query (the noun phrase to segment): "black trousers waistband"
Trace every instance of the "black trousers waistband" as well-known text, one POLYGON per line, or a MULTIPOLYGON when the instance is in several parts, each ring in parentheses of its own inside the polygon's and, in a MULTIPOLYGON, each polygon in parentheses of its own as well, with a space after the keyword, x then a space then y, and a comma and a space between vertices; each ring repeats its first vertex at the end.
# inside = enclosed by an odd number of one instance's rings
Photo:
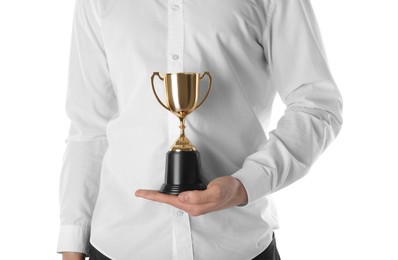
MULTIPOLYGON (((279 252, 278 251, 276 245, 275 234, 273 234, 273 238, 270 244, 262 253, 258 255, 254 258, 251 260, 280 260, 279 252)), ((89 260, 113 260, 105 256, 99 251, 90 243, 89 244, 89 253, 90 255, 89 260)))

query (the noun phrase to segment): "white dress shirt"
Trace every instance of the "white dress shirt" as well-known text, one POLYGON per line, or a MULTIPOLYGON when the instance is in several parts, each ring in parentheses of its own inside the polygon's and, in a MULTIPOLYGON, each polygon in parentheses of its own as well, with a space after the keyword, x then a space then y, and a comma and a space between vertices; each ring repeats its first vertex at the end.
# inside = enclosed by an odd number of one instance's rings
MULTIPOLYGON (((317 22, 309 0, 75 0, 66 105, 66 111, 71 122, 66 144, 60 180, 60 226, 57 253, 72 251, 88 254, 89 241, 105 255, 114 260, 149 259, 210 260, 238 260, 251 259, 262 252, 271 242, 273 231, 279 227, 273 202, 267 195, 283 188, 304 176, 318 157, 336 137, 342 125, 342 98, 330 72, 317 22), (194 217, 169 205, 139 198, 133 194, 138 188, 159 190, 164 180, 166 152, 179 135, 179 120, 157 102, 151 88, 150 76, 155 72, 211 72, 213 87, 204 104, 186 118, 186 135, 200 153, 205 184, 219 176, 231 175, 241 181, 248 194, 248 204, 194 217), (286 111, 267 138, 266 134, 273 102, 278 92, 286 106, 286 111)), ((162 82, 156 79, 158 93, 164 97, 162 82)), ((205 79, 200 82, 204 93, 207 83, 205 79)))

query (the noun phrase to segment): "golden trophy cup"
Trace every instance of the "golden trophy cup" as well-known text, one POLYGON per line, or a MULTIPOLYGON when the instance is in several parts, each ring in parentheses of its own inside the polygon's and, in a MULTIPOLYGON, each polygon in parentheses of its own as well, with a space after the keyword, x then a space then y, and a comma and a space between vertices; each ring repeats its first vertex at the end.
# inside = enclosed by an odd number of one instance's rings
POLYGON ((193 72, 165 73, 162 77, 158 72, 154 72, 151 77, 152 89, 157 101, 166 109, 178 117, 180 121, 180 136, 170 148, 166 155, 165 178, 165 182, 161 187, 160 192, 167 194, 176 194, 188 190, 203 190, 207 187, 201 182, 201 167, 200 154, 185 135, 185 117, 200 107, 206 99, 211 89, 212 82, 212 78, 209 72, 205 72, 201 75, 193 72), (164 82, 164 86, 166 99, 165 104, 160 100, 155 90, 154 81, 156 75, 164 82), (206 74, 209 78, 207 91, 201 102, 199 102, 200 94, 200 81, 206 74))

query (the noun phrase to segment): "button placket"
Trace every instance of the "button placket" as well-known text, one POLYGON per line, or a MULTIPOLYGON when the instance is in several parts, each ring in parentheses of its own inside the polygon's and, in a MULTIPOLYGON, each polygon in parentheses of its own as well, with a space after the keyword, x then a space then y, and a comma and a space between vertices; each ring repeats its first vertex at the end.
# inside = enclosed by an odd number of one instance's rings
POLYGON ((179 5, 177 4, 173 4, 172 3, 171 8, 173 11, 177 11, 179 9, 179 5))
POLYGON ((191 232, 189 215, 181 210, 175 210, 173 216, 174 214, 173 221, 173 239, 175 243, 175 247, 174 250, 176 250, 175 255, 176 255, 176 259, 181 260, 193 260, 193 250, 191 232))
MULTIPOLYGON (((168 31, 167 58, 167 69, 169 73, 178 72, 183 71, 183 60, 184 36, 183 4, 182 0, 169 0, 167 9, 168 11, 168 31)), ((179 136, 179 129, 178 127, 179 123, 177 117, 171 113, 168 113, 169 133, 169 145, 171 146, 179 136)))
MULTIPOLYGON (((183 1, 184 0, 168 0, 168 30, 167 65, 168 73, 183 72, 184 32, 183 1)), ((175 255, 178 260, 193 260, 193 250, 189 215, 179 209, 175 209, 173 212, 173 255, 175 255)), ((178 120, 176 116, 171 113, 168 113, 169 131, 169 142, 171 146, 179 135, 178 120)))
POLYGON ((182 217, 184 214, 185 213, 181 210, 177 210, 176 214, 178 217, 182 217))
POLYGON ((168 0, 168 39, 167 62, 168 72, 179 72, 183 71, 183 60, 184 38, 184 31, 183 8, 183 0, 168 0))

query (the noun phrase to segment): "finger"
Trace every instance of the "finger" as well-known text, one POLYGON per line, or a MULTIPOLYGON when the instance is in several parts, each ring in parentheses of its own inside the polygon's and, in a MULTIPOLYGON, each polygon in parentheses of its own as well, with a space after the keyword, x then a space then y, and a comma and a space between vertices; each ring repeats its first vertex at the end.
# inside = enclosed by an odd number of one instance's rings
POLYGON ((172 195, 160 193, 158 190, 147 190, 141 189, 136 191, 136 196, 139 197, 157 202, 166 203, 180 209, 185 211, 188 212, 192 210, 196 211, 198 209, 191 206, 193 205, 185 203, 179 201, 176 195, 172 195))
POLYGON ((216 185, 204 190, 199 190, 187 191, 183 192, 178 195, 178 199, 181 203, 196 204, 208 204, 208 203, 212 204, 218 202, 220 199, 220 194, 219 187, 216 185))
POLYGON ((157 190, 145 190, 141 189, 136 191, 135 196, 161 203, 166 203, 177 208, 182 210, 186 212, 192 216, 197 216, 205 214, 218 209, 219 206, 217 202, 213 202, 200 204, 193 204, 180 202, 176 195, 170 195, 161 193, 157 190))
POLYGON ((135 194, 138 197, 140 197, 154 201, 171 204, 175 204, 177 201, 177 197, 174 195, 164 194, 160 192, 157 190, 148 190, 140 189, 136 191, 135 194))

